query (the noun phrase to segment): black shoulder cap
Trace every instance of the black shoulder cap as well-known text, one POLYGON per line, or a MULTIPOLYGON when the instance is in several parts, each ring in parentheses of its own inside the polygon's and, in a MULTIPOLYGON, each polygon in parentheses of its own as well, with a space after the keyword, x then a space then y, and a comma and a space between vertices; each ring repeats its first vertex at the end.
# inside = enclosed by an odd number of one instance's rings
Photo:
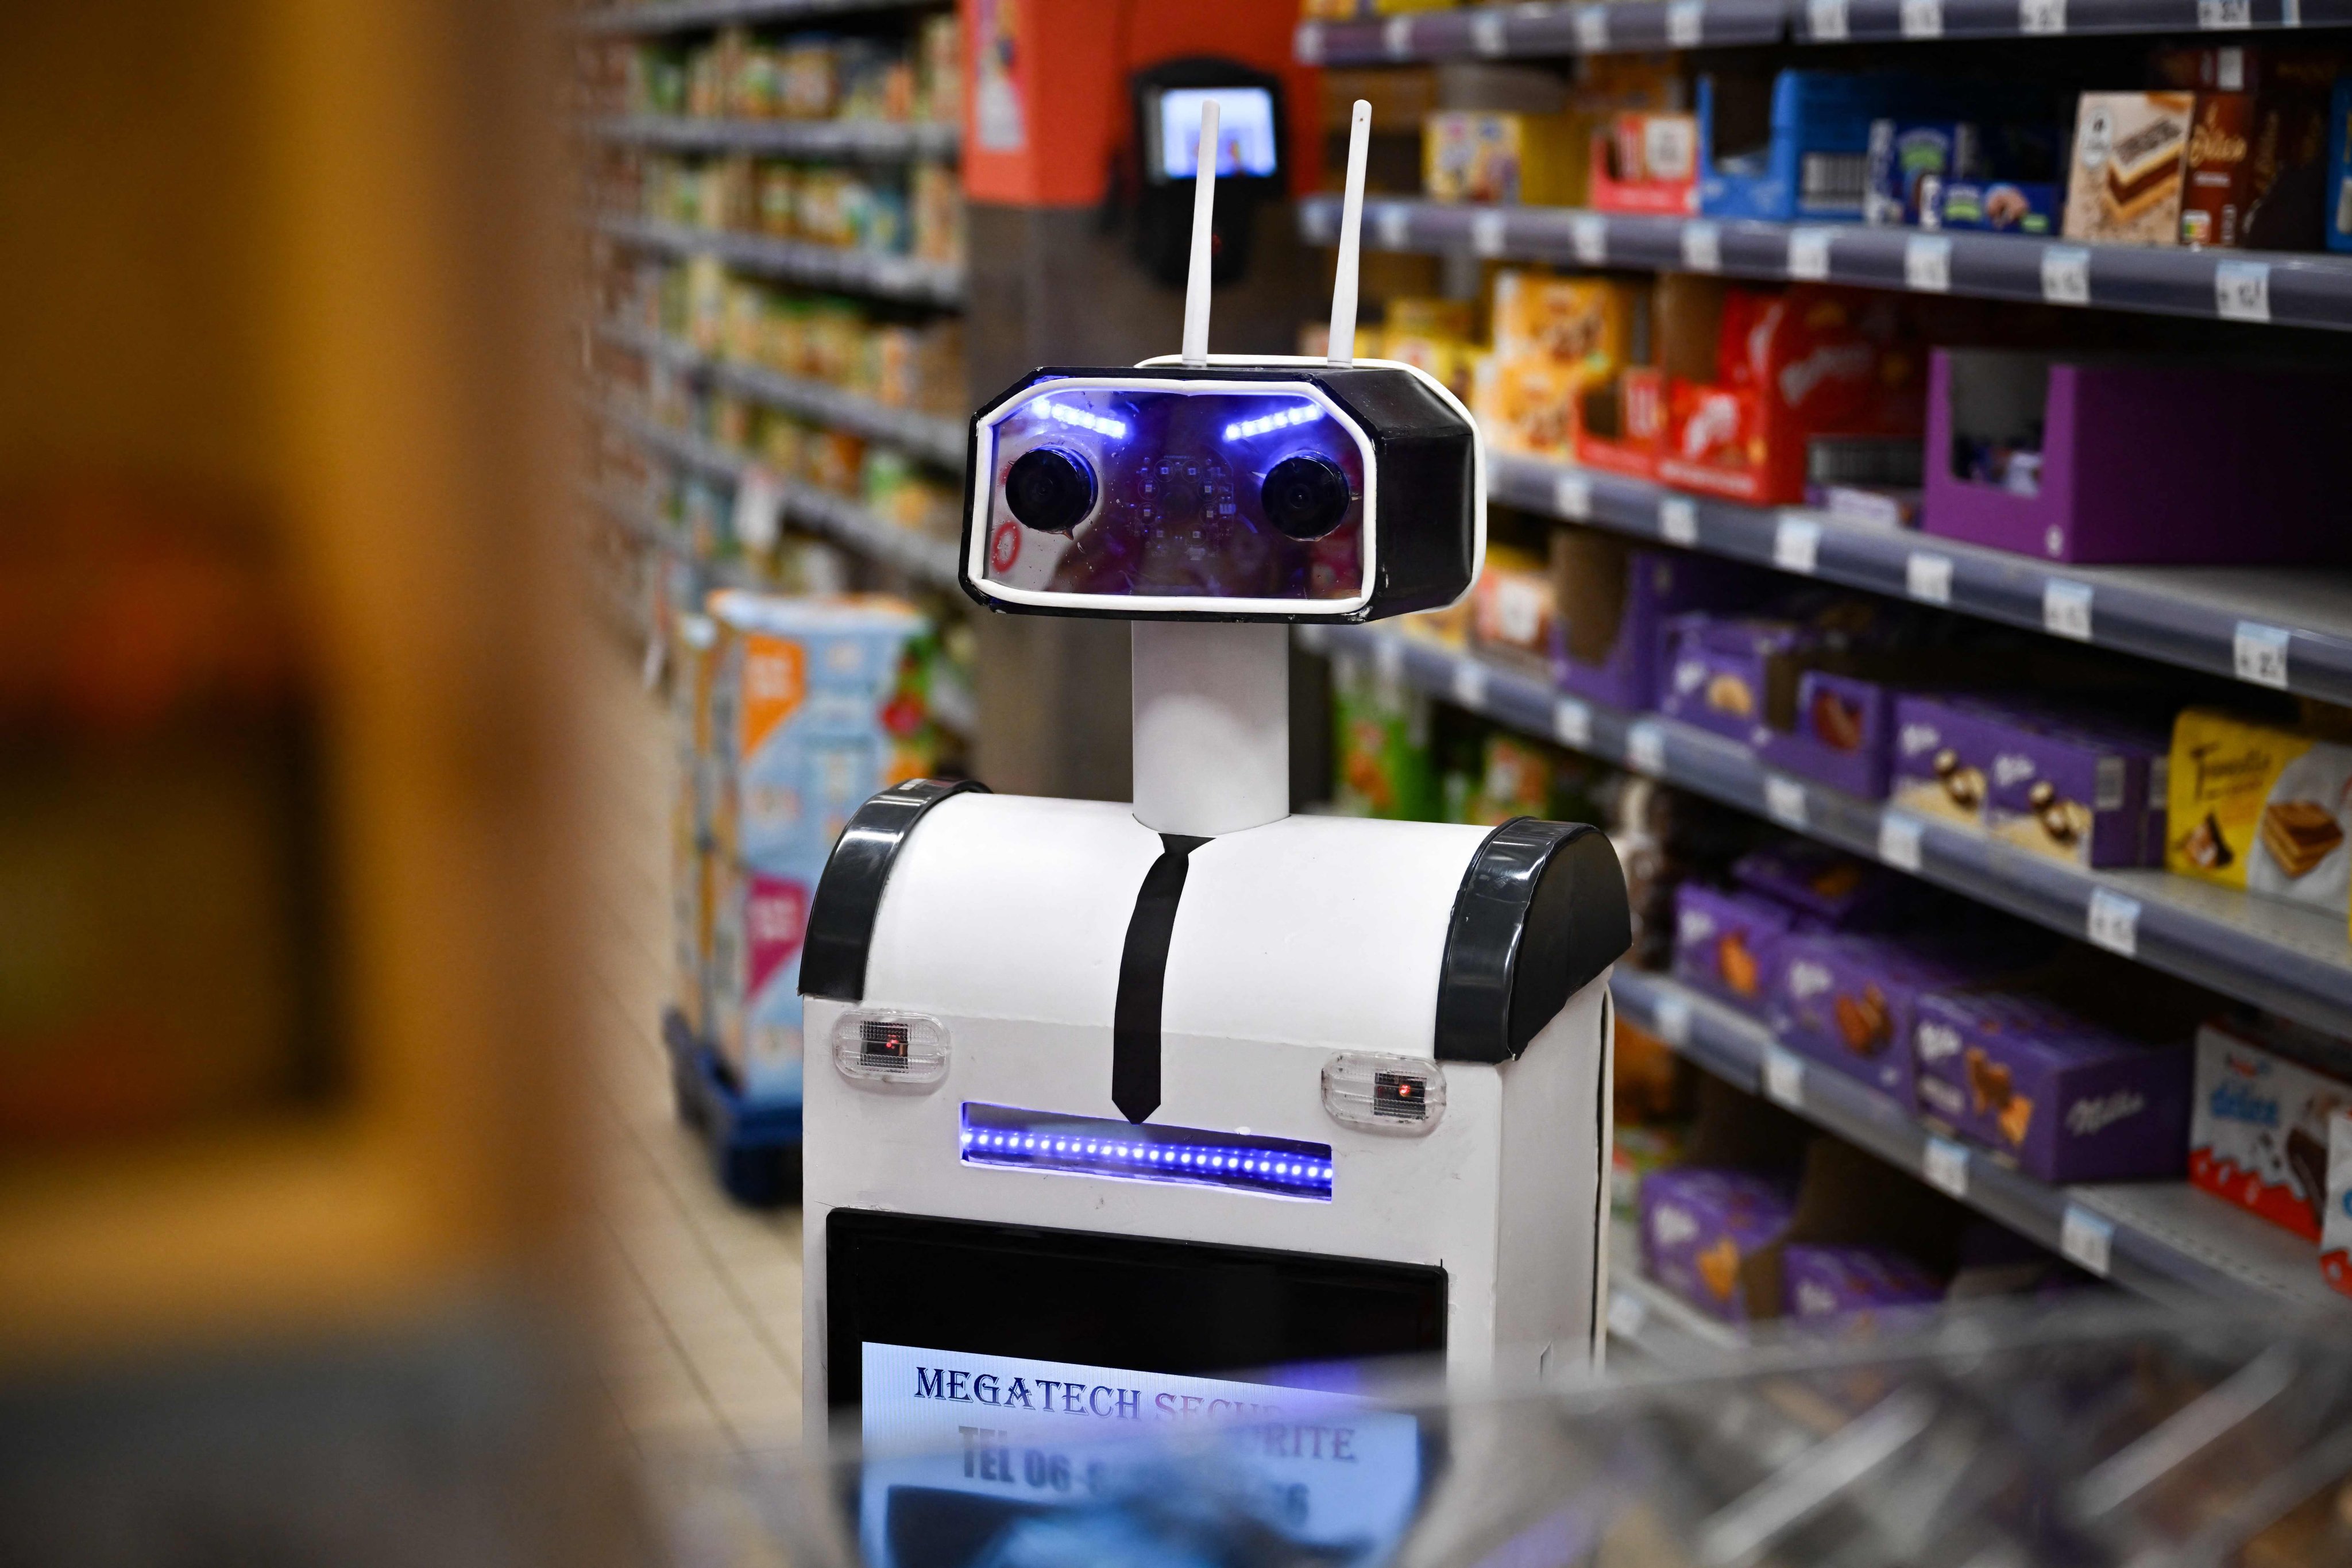
POLYGON ((969 780, 950 783, 919 778, 877 792, 857 809, 834 847, 819 883, 808 914, 799 985, 802 995, 854 1003, 863 1000, 868 949, 880 900, 896 856, 922 816, 936 804, 964 792, 988 793, 986 785, 969 780))
POLYGON ((1452 909, 1436 1006, 1434 1053, 1438 1059, 1497 1063, 1518 1057, 1570 996, 1626 952, 1631 942, 1630 908, 1623 875, 1608 837, 1594 827, 1520 817, 1504 823, 1490 833, 1467 868, 1452 909))

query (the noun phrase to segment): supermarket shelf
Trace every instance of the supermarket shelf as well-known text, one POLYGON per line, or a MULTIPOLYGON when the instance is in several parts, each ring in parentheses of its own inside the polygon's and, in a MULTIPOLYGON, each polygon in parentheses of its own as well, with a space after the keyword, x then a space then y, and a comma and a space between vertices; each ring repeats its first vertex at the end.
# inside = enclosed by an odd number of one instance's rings
MULTIPOLYGON (((919 535, 879 520, 846 498, 795 481, 777 479, 782 512, 787 521, 939 587, 956 585, 956 546, 950 542, 919 535)), ((682 465, 730 483, 738 482, 750 465, 744 458, 687 433, 672 429, 632 411, 608 407, 603 415, 648 447, 682 465)))
POLYGON ((967 432, 962 422, 918 411, 883 405, 826 384, 704 355, 679 340, 633 326, 610 321, 597 328, 599 337, 620 347, 656 358, 679 370, 707 375, 716 384, 754 402, 903 447, 912 454, 960 472, 966 454, 967 432))
POLYGON ((636 4, 601 4, 579 15, 576 26, 589 33, 616 35, 651 34, 707 28, 737 24, 790 23, 840 16, 846 13, 878 12, 937 5, 941 0, 643 0, 636 4))
MULTIPOLYGON (((2027 237, 1897 228, 1601 214, 1565 208, 1458 204, 1381 197, 1365 204, 1364 243, 1376 248, 1433 253, 1465 250, 1483 256, 1587 266, 1705 272, 1766 279, 1808 278, 1878 288, 2336 330, 2352 330, 2352 257, 2079 244, 2027 237)), ((1298 205, 1302 237, 1314 245, 1336 241, 1340 197, 1318 195, 1298 205)))
POLYGON ((1591 523, 1642 539, 1683 546, 2085 642, 2133 655, 2342 703, 2352 703, 2352 573, 2302 567, 2052 567, 2028 557, 1902 530, 1853 522, 1812 509, 1757 507, 1687 495, 1644 480, 1511 454, 1489 454, 1489 497, 1524 510, 1591 523))
POLYGON ((1706 1070, 1787 1106, 1829 1131, 1940 1187, 1988 1216, 2116 1283, 2165 1301, 2221 1301, 2242 1308, 2341 1312, 2347 1305, 2321 1279, 2315 1247, 2181 1182, 2053 1186, 2023 1174, 1983 1153, 1938 1138, 1895 1100, 1861 1083, 1779 1049, 1766 1026, 1661 974, 1619 968, 1612 978, 1612 997, 1626 1016, 1682 1051, 1706 1070))
POLYGON ((1990 38, 2143 33, 2231 32, 2352 25, 2352 0, 1634 0, 1631 3, 1493 5, 1348 22, 1306 21, 1297 30, 1293 49, 1301 64, 1360 65, 1469 58, 1542 58, 1622 51, 1771 44, 1786 36, 1806 44, 1948 37, 1990 38))
POLYGON ((1302 21, 1294 36, 1295 55, 1304 64, 1348 65, 1459 58, 1529 57, 1772 43, 1785 36, 1789 14, 1780 0, 1634 0, 1618 4, 1526 4, 1423 12, 1352 22, 1302 21))
POLYGON ((1765 765, 1751 748, 1695 726, 1653 715, 1631 715, 1561 695, 1548 680, 1475 658, 1420 638, 1367 626, 1302 627, 1305 646, 1371 658, 1378 668, 1410 685, 1503 723, 1685 787, 2067 934, 2095 942, 2160 970, 2339 1035, 2352 1034, 2352 954, 2344 919, 2156 870, 2090 871, 2000 842, 1959 825, 1934 821, 1787 774, 1765 765))
POLYGON ((604 142, 676 152, 743 152, 787 156, 897 160, 954 157, 961 139, 958 125, 846 119, 810 121, 709 119, 656 115, 604 117, 589 121, 589 133, 604 142))
MULTIPOLYGON (((677 531, 656 516, 641 499, 618 487, 583 485, 581 497, 616 525, 649 547, 690 559, 691 550, 677 531)), ((705 562, 700 563, 710 586, 758 590, 766 586, 757 574, 735 562, 705 562)))
POLYGON ((621 214, 604 214, 593 220, 597 231, 622 243, 673 255, 712 254, 738 270, 800 283, 914 302, 949 306, 961 303, 964 283, 961 268, 907 258, 690 226, 621 214))

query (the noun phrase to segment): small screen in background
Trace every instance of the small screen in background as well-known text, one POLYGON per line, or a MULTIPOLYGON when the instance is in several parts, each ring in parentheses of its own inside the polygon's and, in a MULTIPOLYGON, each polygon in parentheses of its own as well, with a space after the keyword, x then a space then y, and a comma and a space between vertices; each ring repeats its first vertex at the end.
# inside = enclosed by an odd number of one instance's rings
POLYGON ((1213 98, 1220 110, 1217 174, 1270 177, 1277 171, 1272 93, 1262 86, 1210 89, 1172 89, 1163 91, 1158 102, 1161 174, 1166 179, 1190 179, 1198 173, 1197 153, 1203 104, 1213 98))

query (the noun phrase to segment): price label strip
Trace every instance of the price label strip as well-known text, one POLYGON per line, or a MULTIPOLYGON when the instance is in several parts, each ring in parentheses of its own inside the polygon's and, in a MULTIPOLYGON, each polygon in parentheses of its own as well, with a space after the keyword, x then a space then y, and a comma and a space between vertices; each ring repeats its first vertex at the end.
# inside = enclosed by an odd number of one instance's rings
POLYGON ((1907 39, 1931 39, 1942 37, 1944 26, 1940 0, 1900 0, 1899 20, 1902 36, 1907 39))
POLYGON ((1687 497, 1667 496, 1660 499, 1658 511, 1661 536, 1669 543, 1686 548, 1696 547, 1699 539, 1696 503, 1687 497))
POLYGON ((2268 288, 2271 267, 2263 261, 2226 260, 2216 263, 2214 279, 2216 311, 2224 320, 2267 323, 2271 319, 2268 288))
POLYGON ((1958 1199, 1967 1199, 1969 1187, 1969 1153, 1964 1145, 1932 1134, 1927 1141, 1922 1154, 1922 1173, 1927 1184, 1958 1199))
POLYGON ((1607 222, 1598 215, 1583 214, 1571 219, 1570 233, 1573 252, 1579 264, 1589 267, 1600 267, 1607 264, 1607 222))
POLYGON ((1694 272, 1711 273, 1719 271, 1721 267, 1720 231, 1715 224, 1693 219, 1684 225, 1680 237, 1681 252, 1685 268, 1694 272))
POLYGON ((2066 0, 2020 0, 2020 31, 2030 36, 2063 35, 2066 30, 2066 0))
POLYGON ((1667 10, 1667 37, 1670 47, 1676 48, 1694 48, 1700 46, 1703 37, 1704 0, 1670 0, 1667 10))
POLYGON ((1627 764, 1635 771, 1654 776, 1665 773, 1665 734, 1654 722, 1644 721, 1636 722, 1628 728, 1626 735, 1627 764))
POLYGON ((1775 821, 1798 832, 1805 831, 1808 824, 1807 793, 1803 785, 1796 780, 1778 774, 1767 774, 1765 778, 1765 804, 1767 815, 1775 821))
POLYGON ((2083 307, 2089 304, 2091 252, 2080 247, 2053 246, 2045 247, 2041 256, 2041 283, 2042 298, 2047 303, 2083 307))
POLYGON ((1806 15, 1808 32, 1816 42, 1845 41, 1849 37, 1846 0, 1807 0, 1806 15))
POLYGON ((1907 596, 1916 601, 1935 605, 1949 605, 1954 567, 1951 557, 1929 552, 1911 552, 1906 559, 1906 585, 1907 596))
POLYGON ((1553 490, 1553 509, 1561 517, 1577 521, 1590 521, 1592 510, 1592 492, 1590 477, 1581 472, 1564 472, 1555 478, 1553 490))
POLYGON ((1607 7, 1603 5, 1588 5, 1575 12, 1575 28, 1578 50, 1584 53, 1606 53, 1610 47, 1607 7))
POLYGON ((1681 995, 1666 994, 1658 997, 1653 1011, 1653 1021, 1659 1037, 1676 1048, 1686 1047, 1690 1039, 1692 1011, 1688 1000, 1681 995))
POLYGON ((1778 520, 1775 530, 1773 556, 1776 568, 1792 574, 1811 575, 1816 571, 1822 530, 1819 523, 1811 518, 1783 515, 1778 520))
POLYGON ((1804 1101, 1805 1064, 1803 1059, 1776 1044, 1767 1043, 1762 1050, 1762 1070, 1763 1085, 1767 1098, 1788 1108, 1801 1110, 1804 1101))
POLYGON ((1607 1325, 1611 1333, 1620 1339, 1630 1341, 1638 1339, 1648 1319, 1648 1306, 1637 1296, 1624 1289, 1612 1289, 1607 1313, 1607 1325))
POLYGON ((2288 688, 2290 633, 2285 629, 2242 620, 2235 626, 2233 639, 2233 668, 2238 679, 2282 690, 2288 688))
POLYGON ((1487 690, 1487 672, 1484 666, 1467 658, 1457 659, 1453 668, 1450 687, 1451 698, 1456 705, 1475 711, 1484 709, 1487 690))
POLYGON ((2042 599, 2044 630, 2052 635, 2084 642, 2093 640, 2093 591, 2090 585, 2059 579, 2045 580, 2042 599))
POLYGON ((1507 240, 1507 221, 1504 213, 1494 211, 1484 211, 1473 215, 1471 228, 1472 249, 1482 258, 1497 258, 1503 255, 1507 240))
POLYGON ((1553 711, 1553 731, 1561 744, 1579 751, 1590 750, 1592 739, 1592 718, 1591 707, 1582 700, 1571 698, 1562 698, 1556 700, 1553 711))
POLYGON ((1412 215, 1411 207, 1400 205, 1380 206, 1376 215, 1376 226, 1381 247, 1390 249, 1402 249, 1410 244, 1412 215))
POLYGON ((2086 911, 2086 937, 2092 943, 2128 958, 2137 955, 2137 924, 2143 908, 2137 900, 2103 887, 2093 890, 2086 911))
POLYGON ((1878 834, 1878 856, 1885 864, 1907 873, 1918 874, 1922 864, 1923 823, 1917 818, 1898 811, 1888 810, 1882 815, 1878 834))
POLYGON ((1504 14, 1498 9, 1483 9, 1473 13, 1471 34, 1474 49, 1480 55, 1490 58, 1502 56, 1507 49, 1504 14))
POLYGON ((1934 235, 1913 235, 1906 240, 1904 257, 1906 287, 1914 291, 1946 293, 1950 289, 1950 263, 1952 242, 1948 237, 1934 235))
POLYGON ((2060 1250, 2063 1256, 2095 1276, 2105 1279, 2110 1272, 2114 1223, 2077 1204, 2069 1203, 2063 1215, 2060 1236, 2060 1250))
POLYGON ((1791 279, 1802 280, 1824 280, 1830 276, 1832 231, 1821 227, 1801 226, 1791 230, 1789 236, 1787 270, 1791 279))

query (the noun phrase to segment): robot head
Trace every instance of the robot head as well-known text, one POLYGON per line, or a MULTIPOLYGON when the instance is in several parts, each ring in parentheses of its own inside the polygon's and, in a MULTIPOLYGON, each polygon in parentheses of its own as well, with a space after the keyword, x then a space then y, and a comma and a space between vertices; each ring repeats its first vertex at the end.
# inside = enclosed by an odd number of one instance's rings
MULTIPOLYGON (((1470 415, 1444 386, 1419 369, 1390 361, 1213 358, 1206 353, 1205 200, 1195 200, 1194 263, 1183 354, 1127 369, 1039 369, 986 405, 973 417, 960 576, 967 594, 992 610, 1127 619, 1357 621, 1446 605, 1468 590, 1485 544, 1483 452, 1470 415)), ((1366 105, 1358 105, 1331 342, 1352 346, 1366 105)), ((1215 105, 1205 108, 1200 188, 1214 180, 1215 105)))

